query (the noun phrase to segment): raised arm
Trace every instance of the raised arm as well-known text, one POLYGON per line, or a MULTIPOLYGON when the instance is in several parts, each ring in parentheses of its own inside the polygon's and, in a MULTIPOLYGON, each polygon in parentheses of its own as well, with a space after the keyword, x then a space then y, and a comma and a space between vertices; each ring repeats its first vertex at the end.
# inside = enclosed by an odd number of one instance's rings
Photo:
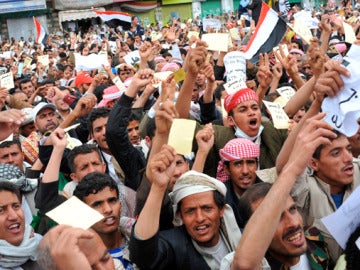
POLYGON ((186 64, 187 68, 187 72, 183 83, 178 96, 176 105, 176 109, 178 112, 180 118, 188 118, 189 116, 190 107, 193 88, 194 83, 196 79, 197 75, 202 68, 205 62, 207 53, 206 46, 205 42, 197 41, 197 45, 196 48, 192 48, 187 55, 186 64))
POLYGON ((197 132, 196 137, 198 148, 192 168, 192 170, 194 170, 202 173, 204 168, 205 162, 208 154, 214 144, 214 131, 211 123, 206 125, 205 124, 204 128, 197 132))
POLYGON ((276 169, 279 174, 287 162, 294 145, 297 139, 298 134, 301 130, 306 120, 320 112, 322 102, 325 96, 331 97, 336 95, 343 86, 343 81, 339 75, 343 75, 349 77, 350 75, 346 68, 342 67, 338 62, 330 61, 326 63, 327 71, 319 76, 314 86, 315 98, 309 110, 301 120, 297 126, 292 131, 287 138, 277 158, 276 163, 276 169))
POLYGON ((335 138, 336 136, 332 131, 332 126, 320 120, 325 116, 325 112, 308 119, 302 130, 298 135, 287 164, 273 185, 268 193, 255 211, 246 225, 238 246, 236 250, 231 268, 232 270, 247 269, 258 269, 267 250, 273 238, 291 190, 298 176, 302 174, 312 154, 319 145, 330 143, 330 138, 335 138), (262 225, 266 223, 266 227, 262 225))
POLYGON ((161 151, 155 155, 149 160, 147 168, 146 176, 152 183, 149 195, 143 208, 140 214, 137 222, 134 228, 135 235, 142 240, 148 239, 154 236, 158 232, 159 228, 160 213, 165 192, 176 165, 175 162, 176 152, 171 146, 163 145, 161 151))

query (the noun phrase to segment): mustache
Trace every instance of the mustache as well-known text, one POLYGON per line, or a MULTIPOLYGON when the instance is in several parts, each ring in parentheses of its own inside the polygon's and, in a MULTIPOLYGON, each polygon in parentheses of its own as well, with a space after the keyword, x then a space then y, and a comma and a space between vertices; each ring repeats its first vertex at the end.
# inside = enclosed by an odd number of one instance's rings
POLYGON ((298 232, 298 231, 302 231, 302 227, 300 225, 296 227, 288 230, 283 236, 283 239, 287 238, 289 236, 298 232))

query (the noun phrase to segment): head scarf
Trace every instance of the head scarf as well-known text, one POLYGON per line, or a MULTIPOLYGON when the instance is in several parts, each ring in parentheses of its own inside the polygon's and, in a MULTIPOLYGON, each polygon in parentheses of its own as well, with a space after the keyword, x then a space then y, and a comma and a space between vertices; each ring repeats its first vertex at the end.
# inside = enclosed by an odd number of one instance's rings
POLYGON ((227 112, 228 113, 239 104, 246 101, 255 100, 258 104, 259 100, 259 99, 256 93, 256 92, 251 89, 247 88, 243 88, 245 89, 241 89, 236 92, 232 94, 230 94, 225 97, 224 104, 225 109, 227 112))
POLYGON ((37 179, 26 178, 25 176, 18 167, 10 164, 0 164, 0 182, 4 181, 8 181, 14 184, 24 192, 29 192, 35 190, 37 187, 38 182, 37 179))
POLYGON ((169 195, 172 201, 173 205, 174 218, 173 223, 177 226, 182 226, 182 221, 178 218, 176 214, 178 210, 177 207, 179 202, 184 198, 191 195, 200 193, 204 192, 218 190, 225 198, 226 192, 226 188, 224 184, 213 178, 205 174, 194 171, 188 171, 181 176, 176 182, 174 186, 173 190, 169 195))
POLYGON ((229 176, 226 173, 224 167, 224 161, 231 161, 250 158, 259 158, 260 154, 260 147, 256 144, 250 140, 242 138, 231 139, 221 150, 220 148, 219 154, 221 159, 218 164, 216 178, 222 182, 229 180, 229 176))
MULTIPOLYGON (((182 226, 182 220, 176 216, 178 203, 184 198, 191 195, 209 191, 218 191, 221 195, 226 196, 227 189, 223 183, 205 174, 194 171, 188 171, 181 176, 176 182, 174 186, 173 190, 169 195, 172 201, 173 205, 174 218, 173 223, 177 226, 182 226)), ((223 236, 226 244, 230 250, 235 250, 240 239, 241 233, 239 228, 236 222, 232 208, 228 205, 225 205, 224 213, 220 221, 220 227, 219 229, 223 236)))

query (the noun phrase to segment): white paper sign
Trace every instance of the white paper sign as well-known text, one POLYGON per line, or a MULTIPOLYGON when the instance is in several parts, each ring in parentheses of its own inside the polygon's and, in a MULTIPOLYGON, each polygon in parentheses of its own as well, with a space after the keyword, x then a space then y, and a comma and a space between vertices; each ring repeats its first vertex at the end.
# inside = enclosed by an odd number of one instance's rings
POLYGON ((356 40, 356 36, 354 31, 352 27, 352 26, 345 22, 343 22, 343 26, 345 34, 345 42, 347 42, 353 44, 356 40))
POLYGON ((49 61, 49 55, 40 55, 42 56, 38 56, 38 62, 39 62, 45 66, 48 66, 50 62, 49 61))
POLYGON ((140 51, 136 50, 134 51, 133 51, 124 56, 124 59, 126 63, 132 66, 136 65, 134 64, 140 61, 140 57, 139 52, 140 51))
POLYGON ((344 83, 343 90, 338 93, 334 98, 326 97, 322 104, 322 110, 326 112, 325 121, 348 137, 353 136, 357 131, 359 127, 356 120, 360 117, 360 63, 358 59, 360 59, 360 46, 356 45, 352 45, 344 60, 347 64, 346 68, 348 69, 351 75, 350 78, 342 76, 344 83))
POLYGON ((229 43, 229 34, 227 33, 212 33, 210 34, 203 34, 201 40, 206 42, 208 46, 207 49, 211 51, 221 51, 226 52, 228 51, 229 43))
POLYGON ((236 80, 241 80, 245 82, 246 80, 246 61, 244 53, 238 51, 234 51, 226 54, 224 58, 224 63, 226 71, 227 82, 230 82, 236 80))
POLYGON ((80 228, 84 229, 88 229, 94 224, 104 218, 104 216, 74 196, 72 196, 62 204, 50 211, 45 214, 58 223, 80 228))
POLYGON ((281 96, 285 99, 287 100, 285 101, 289 101, 293 95, 294 95, 296 91, 290 86, 285 86, 277 89, 276 90, 280 95, 281 96))
POLYGON ((104 54, 91 54, 87 56, 82 56, 82 55, 78 53, 74 53, 75 61, 75 68, 77 71, 81 70, 86 71, 103 68, 103 65, 107 66, 109 63, 106 55, 104 54))
POLYGON ((241 79, 237 79, 239 80, 233 80, 224 84, 224 87, 227 93, 230 94, 236 93, 238 90, 242 89, 247 88, 247 86, 245 82, 241 79))
POLYGON ((289 125, 289 118, 285 112, 282 108, 280 104, 267 101, 263 100, 263 102, 266 107, 269 111, 271 115, 273 123, 275 128, 280 129, 287 129, 289 125))
POLYGON ((321 219, 322 222, 340 246, 345 250, 347 240, 354 231, 360 224, 360 199, 360 187, 358 187, 352 193, 335 212, 321 219))
POLYGON ((2 75, 0 75, 0 86, 6 88, 7 90, 11 89, 15 87, 14 85, 14 81, 12 72, 7 72, 9 73, 6 73, 2 75))
POLYGON ((295 18, 293 30, 303 39, 309 44, 310 44, 310 40, 311 40, 313 36, 310 30, 304 23, 302 20, 296 20, 295 18))
POLYGON ((318 28, 318 24, 319 22, 317 18, 312 17, 311 12, 303 10, 294 14, 294 19, 297 20, 303 24, 306 28, 310 29, 314 29, 318 28))
POLYGON ((221 21, 217 19, 209 18, 204 18, 203 21, 203 31, 207 31, 207 29, 208 27, 215 30, 220 30, 221 28, 221 21))

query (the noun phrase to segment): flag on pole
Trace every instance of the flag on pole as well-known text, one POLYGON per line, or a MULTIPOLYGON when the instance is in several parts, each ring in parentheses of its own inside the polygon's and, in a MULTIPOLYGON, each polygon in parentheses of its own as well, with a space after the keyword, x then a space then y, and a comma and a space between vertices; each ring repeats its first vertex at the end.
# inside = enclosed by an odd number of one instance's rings
POLYGON ((34 17, 33 16, 36 32, 36 37, 35 42, 39 44, 45 44, 46 40, 47 40, 48 36, 46 33, 45 29, 41 26, 40 22, 34 17))
POLYGON ((93 10, 101 19, 106 24, 111 28, 115 28, 119 26, 122 26, 124 30, 129 30, 131 26, 131 15, 127 13, 123 12, 107 11, 103 11, 97 10, 93 8, 93 10))
POLYGON ((251 62, 257 62, 259 57, 259 53, 266 53, 272 51, 273 48, 279 44, 283 37, 286 32, 286 22, 280 18, 277 13, 266 4, 267 3, 262 2, 261 13, 253 35, 251 37, 244 51, 246 59, 251 60, 251 62))

